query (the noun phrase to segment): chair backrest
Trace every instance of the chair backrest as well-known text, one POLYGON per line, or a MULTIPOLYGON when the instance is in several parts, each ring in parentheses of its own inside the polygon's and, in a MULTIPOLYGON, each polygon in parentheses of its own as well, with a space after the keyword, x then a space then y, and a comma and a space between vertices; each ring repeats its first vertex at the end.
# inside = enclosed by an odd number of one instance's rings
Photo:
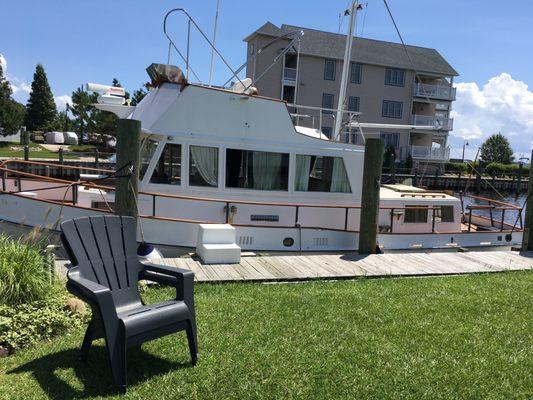
POLYGON ((108 288, 112 291, 124 291, 131 292, 125 299, 138 297, 138 278, 140 263, 137 255, 136 230, 136 223, 134 218, 117 216, 96 216, 92 217, 83 217, 64 221, 61 225, 62 234, 61 239, 72 263, 79 267, 81 276, 86 279, 96 282, 108 288))

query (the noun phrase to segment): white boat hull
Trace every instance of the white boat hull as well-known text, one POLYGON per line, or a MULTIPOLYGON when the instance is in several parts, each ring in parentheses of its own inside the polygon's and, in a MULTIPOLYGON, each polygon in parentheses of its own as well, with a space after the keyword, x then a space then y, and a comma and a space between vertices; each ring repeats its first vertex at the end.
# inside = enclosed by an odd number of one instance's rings
MULTIPOLYGON (((358 232, 352 232, 326 229, 255 226, 236 226, 237 234, 237 242, 243 250, 268 251, 336 251, 357 250, 358 232)), ((424 233, 379 233, 378 238, 379 245, 385 250, 450 248, 465 247, 509 246, 521 244, 522 231, 484 231, 480 232, 424 233)), ((19 194, 4 194, 0 195, 0 219, 29 227, 42 227, 56 232, 59 228, 58 221, 79 217, 105 214, 105 211, 52 202, 19 194)), ((195 248, 196 244, 198 223, 154 217, 141 217, 139 222, 138 239, 157 245, 195 248)))

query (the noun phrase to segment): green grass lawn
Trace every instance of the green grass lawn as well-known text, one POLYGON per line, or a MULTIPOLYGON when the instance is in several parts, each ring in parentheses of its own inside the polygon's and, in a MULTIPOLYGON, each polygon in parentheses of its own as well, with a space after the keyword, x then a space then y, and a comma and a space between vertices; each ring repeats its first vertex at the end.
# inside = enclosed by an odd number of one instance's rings
MULTIPOLYGON (((129 356, 129 387, 126 398, 151 399, 436 399, 531 399, 533 395, 533 272, 518 272, 487 275, 407 279, 390 279, 272 285, 247 284, 199 285, 196 290, 200 359, 196 367, 190 366, 185 334, 172 335, 143 345, 142 349, 131 350, 129 356)), ((0 360, 0 399, 39 398, 69 399, 113 396, 112 383, 103 345, 100 341, 85 364, 76 357, 83 332, 78 331, 0 360)), ((170 297, 173 292, 167 289, 150 289, 145 296, 151 301, 170 297)))
MULTIPOLYGON (((0 142, 0 158, 23 158, 24 156, 23 146, 18 143, 6 142, 0 142), (13 150, 10 148, 17 148, 17 150, 13 150)), ((30 150, 30 160, 38 158, 53 159, 58 159, 58 153, 50 151, 41 146, 37 143, 31 143, 29 144, 30 150), (35 148, 39 148, 40 150, 35 150, 35 148)), ((68 153, 64 153, 64 159, 76 158, 76 156, 68 153)))

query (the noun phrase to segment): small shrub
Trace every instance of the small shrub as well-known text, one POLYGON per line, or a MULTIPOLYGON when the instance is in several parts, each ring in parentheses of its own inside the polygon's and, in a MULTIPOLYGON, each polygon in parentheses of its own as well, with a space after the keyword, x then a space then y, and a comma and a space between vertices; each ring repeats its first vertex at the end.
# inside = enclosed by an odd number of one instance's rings
POLYGON ((39 247, 37 244, 26 243, 21 240, 13 240, 5 236, 0 236, 0 304, 15 305, 44 299, 52 292, 56 291, 57 287, 55 283, 51 282, 50 271, 45 258, 41 255, 39 247))
POLYGON ((57 296, 57 295, 48 299, 14 306, 0 305, 0 346, 10 349, 11 351, 21 349, 39 341, 52 339, 55 336, 80 327, 83 324, 88 321, 89 313, 72 312, 67 305, 65 295, 57 296))

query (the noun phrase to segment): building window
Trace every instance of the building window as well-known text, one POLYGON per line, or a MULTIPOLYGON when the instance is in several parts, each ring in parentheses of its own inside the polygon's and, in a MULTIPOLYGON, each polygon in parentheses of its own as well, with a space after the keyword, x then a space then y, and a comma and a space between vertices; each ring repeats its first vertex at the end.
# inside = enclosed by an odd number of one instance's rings
POLYGON ((383 101, 382 112, 382 117, 397 118, 402 118, 402 114, 403 104, 402 102, 385 100, 383 101))
POLYGON ((140 159, 141 162, 139 174, 139 180, 143 179, 155 152, 158 145, 157 141, 146 139, 142 146, 140 159))
POLYGON ((362 69, 362 64, 353 62, 351 62, 350 65, 350 82, 355 84, 359 84, 361 83, 362 69))
POLYGON ((349 96, 348 103, 348 111, 358 112, 360 107, 360 99, 359 97, 349 96))
POLYGON ((324 74, 324 80, 330 80, 334 81, 336 76, 336 60, 330 59, 325 59, 324 74))
POLYGON ((435 209, 435 220, 436 222, 440 222, 449 223, 454 222, 454 206, 440 206, 435 209))
POLYGON ((181 144, 169 144, 167 143, 160 157, 150 180, 150 183, 181 185, 181 144))
POLYGON ((415 205, 411 206, 407 205, 405 209, 404 223, 427 223, 428 213, 428 206, 423 206, 415 205))
POLYGON ((386 85, 397 86, 402 86, 402 88, 405 84, 405 71, 400 69, 396 69, 388 68, 386 69, 385 78, 385 83, 386 85))
POLYGON ((396 149, 400 148, 399 147, 399 143, 400 135, 399 133, 381 133, 380 136, 383 142, 385 150, 387 147, 392 146, 396 149))
POLYGON ((442 110, 446 111, 449 110, 449 106, 451 105, 444 103, 436 103, 435 105, 435 109, 438 110, 442 110))
MULTIPOLYGON (((323 92, 322 99, 322 108, 333 109, 334 107, 334 94, 324 93, 323 92)), ((326 114, 330 114, 333 112, 331 111, 324 110, 323 113, 326 114)))
POLYGON ((324 135, 325 135, 329 138, 331 138, 332 132, 332 128, 330 127, 322 127, 321 130, 324 135))
POLYGON ((342 157, 315 156, 309 155, 296 155, 295 191, 326 192, 351 193, 351 188, 342 157))
POLYGON ((289 154, 269 152, 253 151, 234 149, 226 149, 226 187, 263 190, 288 190, 289 154))
POLYGON ((193 186, 218 187, 218 148, 214 147, 196 146, 191 145, 189 149, 189 185, 193 186))

